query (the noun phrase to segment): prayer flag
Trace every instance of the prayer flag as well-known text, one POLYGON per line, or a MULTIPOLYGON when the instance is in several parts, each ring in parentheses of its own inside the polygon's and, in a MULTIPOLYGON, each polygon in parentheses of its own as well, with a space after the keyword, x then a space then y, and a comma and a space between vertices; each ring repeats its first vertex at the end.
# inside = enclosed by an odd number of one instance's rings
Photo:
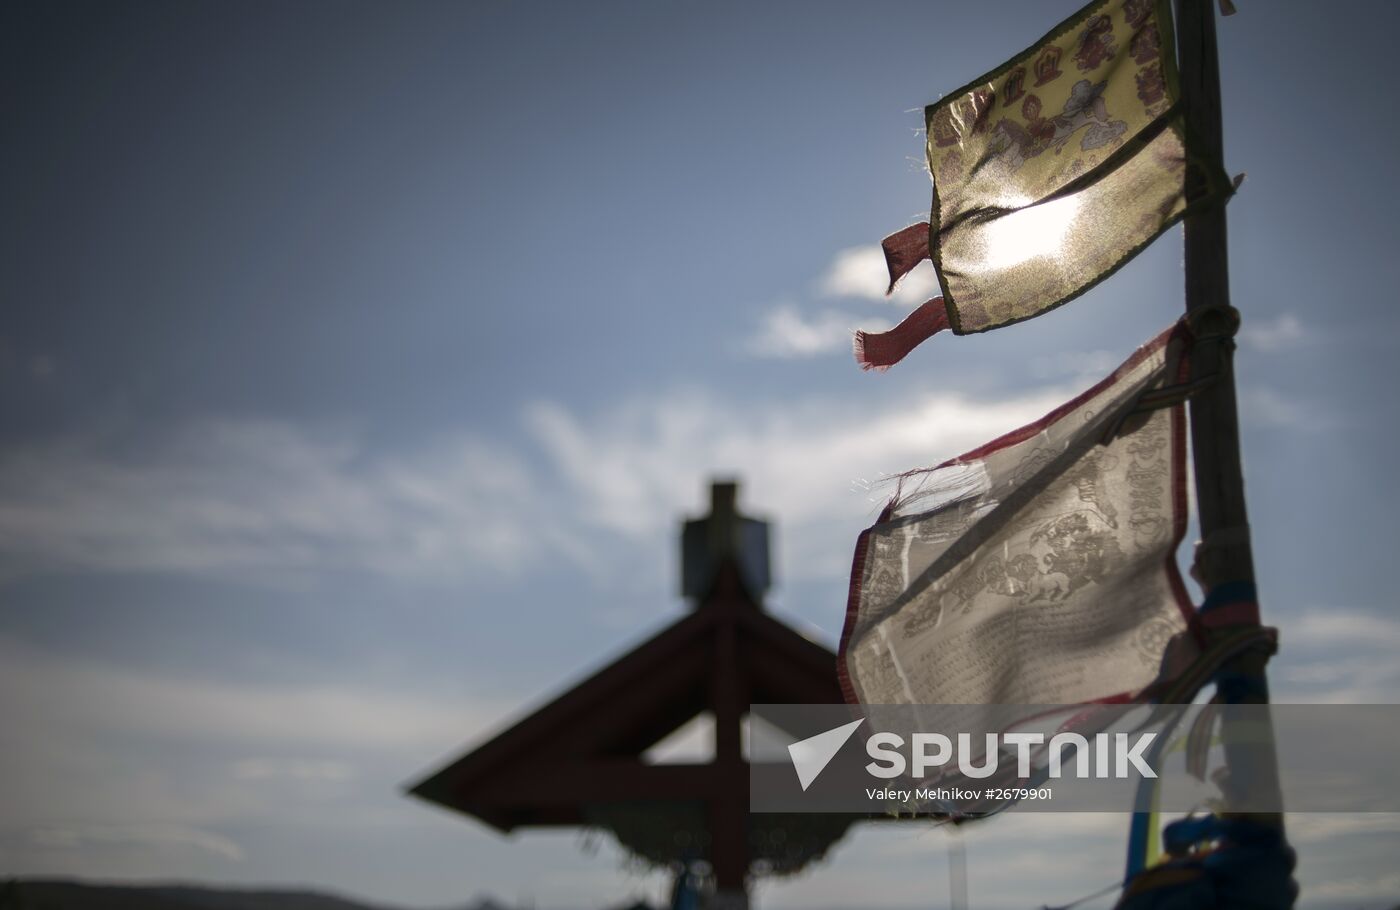
POLYGON ((1186 525, 1184 409, 1172 389, 1182 374, 1188 332, 1178 327, 1162 333, 1094 387, 1041 419, 937 467, 904 475, 894 499, 857 543, 838 667, 847 699, 864 704, 1041 705, 1137 700, 1157 677, 1168 643, 1194 616, 1174 556, 1186 525), (1177 403, 1145 411, 1163 400, 1177 403))
POLYGON ((1189 158, 1175 65, 1171 15, 1167 0, 1094 0, 1012 60, 926 108, 926 158, 934 189, 931 219, 891 235, 883 242, 892 286, 924 258, 932 259, 942 292, 889 333, 857 335, 856 356, 866 368, 887 368, 921 341, 945 327, 966 335, 1028 319, 1077 297, 1116 270, 1194 207, 1230 189, 1225 174, 1189 158))

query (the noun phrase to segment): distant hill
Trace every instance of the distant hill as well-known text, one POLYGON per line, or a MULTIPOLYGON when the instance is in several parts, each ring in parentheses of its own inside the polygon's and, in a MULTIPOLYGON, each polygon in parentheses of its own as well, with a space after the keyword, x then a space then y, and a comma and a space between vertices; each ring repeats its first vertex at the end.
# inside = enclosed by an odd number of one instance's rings
POLYGON ((241 890, 207 888, 190 886, 154 886, 87 884, 68 881, 11 881, 0 884, 0 910, 386 910, 384 908, 308 891, 241 890))

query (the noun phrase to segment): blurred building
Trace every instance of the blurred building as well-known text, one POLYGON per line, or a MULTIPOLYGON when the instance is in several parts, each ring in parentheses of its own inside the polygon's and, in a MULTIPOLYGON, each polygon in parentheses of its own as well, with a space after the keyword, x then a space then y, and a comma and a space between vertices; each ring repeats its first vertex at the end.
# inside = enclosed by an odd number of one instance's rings
POLYGON ((493 739, 411 787, 412 795, 472 816, 502 832, 536 826, 587 826, 608 830, 633 855, 676 872, 674 906, 746 907, 749 883, 755 876, 792 874, 825 853, 852 822, 849 816, 749 814, 749 773, 744 741, 747 710, 754 703, 828 704, 842 702, 834 654, 763 611, 762 600, 770 584, 769 523, 739 514, 736 482, 714 482, 709 515, 683 523, 681 592, 693 605, 689 613, 630 652, 624 654, 493 739), (706 712, 714 718, 713 758, 703 763, 651 763, 644 753, 706 712))

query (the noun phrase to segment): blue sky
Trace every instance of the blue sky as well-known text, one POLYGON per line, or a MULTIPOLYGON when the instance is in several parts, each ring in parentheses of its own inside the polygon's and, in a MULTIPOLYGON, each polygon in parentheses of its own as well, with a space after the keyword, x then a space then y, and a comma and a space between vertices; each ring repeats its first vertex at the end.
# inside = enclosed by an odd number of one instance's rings
MULTIPOLYGON (((403 798, 397 789, 678 615, 677 521, 700 511, 711 474, 740 475, 743 506, 776 522, 775 611, 830 644, 838 633, 852 542, 878 509, 880 475, 934 462, 1036 417, 1092 381, 1181 312, 1179 230, 1072 306, 987 336, 935 339, 886 375, 861 374, 849 356, 849 330, 902 319, 929 275, 885 301, 874 243, 927 211, 919 109, 1027 45, 1072 8, 1049 3, 263 4, 8 4, 0 17, 0 681, 0 873, 307 884, 410 905, 448 904, 481 893, 576 910, 663 888, 599 841, 556 832, 507 838, 403 798)), ((1399 8, 1383 3, 1247 3, 1220 25, 1228 169, 1248 177, 1229 209, 1234 303, 1246 314, 1238 362, 1247 477, 1264 612, 1283 632, 1272 675, 1279 700, 1394 702, 1400 694, 1393 573, 1397 380, 1395 119, 1386 115, 1399 8)), ((968 835, 974 900, 1008 908, 1071 898, 1110 879, 1122 849, 1121 818, 1006 817, 968 835)), ((758 892, 769 907, 914 906, 945 889, 942 832, 901 827, 858 833, 812 875, 758 892)), ((1400 819, 1374 815, 1295 818, 1309 900, 1394 903, 1400 819)))

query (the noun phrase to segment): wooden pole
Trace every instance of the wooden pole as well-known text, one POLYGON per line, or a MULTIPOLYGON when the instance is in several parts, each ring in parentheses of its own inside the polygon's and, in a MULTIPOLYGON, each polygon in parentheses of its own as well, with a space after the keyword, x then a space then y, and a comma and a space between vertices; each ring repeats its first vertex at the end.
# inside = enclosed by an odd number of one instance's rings
MULTIPOLYGON (((1191 435, 1202 545, 1197 556, 1196 573, 1207 589, 1224 582, 1254 582, 1241 463, 1236 394, 1233 369, 1235 315, 1230 311, 1226 214, 1224 200, 1184 219, 1186 307, 1199 339, 1192 353, 1192 379, 1216 374, 1217 380, 1190 401, 1191 435)), ((1181 90, 1191 156, 1207 168, 1188 167, 1187 199, 1202 191, 1208 172, 1223 173, 1222 115, 1213 0, 1176 0, 1181 90)), ((1234 743, 1225 729, 1227 760, 1231 768, 1251 769, 1244 779, 1230 779, 1226 801, 1282 805, 1271 723, 1249 744, 1234 743)), ((1225 672, 1249 675, 1261 684, 1240 703, 1268 704, 1264 654, 1249 652, 1227 663, 1225 672)), ((1282 813, 1251 813, 1256 820, 1282 827, 1282 813)))
MULTIPOLYGON (((749 682, 740 654, 739 631, 739 612, 753 607, 742 601, 738 562, 730 555, 721 566, 713 601, 706 606, 716 612, 714 651, 710 683, 710 704, 715 720, 715 744, 714 767, 721 782, 719 789, 709 800, 710 857, 717 891, 708 903, 712 910, 748 910, 749 845, 748 841, 749 795, 749 769, 742 747, 742 720, 750 703, 749 682)), ((737 519, 731 511, 729 521, 737 525, 737 519)), ((737 527, 732 530, 737 541, 737 527)))

